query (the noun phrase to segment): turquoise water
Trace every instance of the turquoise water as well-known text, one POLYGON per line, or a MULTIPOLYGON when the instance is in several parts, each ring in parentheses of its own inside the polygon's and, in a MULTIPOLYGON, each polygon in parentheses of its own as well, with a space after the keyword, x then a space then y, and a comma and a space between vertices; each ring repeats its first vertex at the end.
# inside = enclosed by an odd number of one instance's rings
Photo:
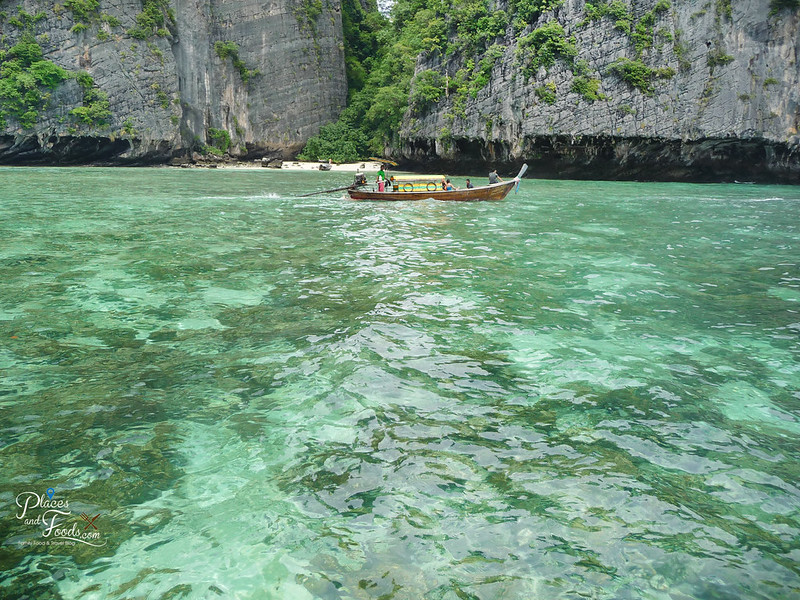
POLYGON ((353 203, 337 193, 298 199, 299 193, 349 184, 351 175, 254 170, 16 169, 0 169, 0 596, 41 598, 464 599, 788 599, 800 596, 800 187, 524 181, 519 193, 500 203, 353 203), (20 494, 47 491, 70 504, 63 521, 97 533, 96 544, 42 545, 44 526, 18 519, 20 494))

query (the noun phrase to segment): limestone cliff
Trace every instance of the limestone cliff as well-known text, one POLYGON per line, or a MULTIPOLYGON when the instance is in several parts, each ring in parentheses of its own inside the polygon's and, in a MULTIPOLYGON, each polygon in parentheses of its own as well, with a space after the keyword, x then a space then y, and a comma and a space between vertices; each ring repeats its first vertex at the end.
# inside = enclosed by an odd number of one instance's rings
MULTIPOLYGON (((418 60, 416 84, 424 73, 445 79, 447 90, 435 104, 413 105, 406 115, 394 155, 416 163, 437 164, 452 171, 528 161, 539 176, 714 180, 727 179, 800 182, 800 11, 789 9, 771 11, 767 0, 629 0, 615 5, 623 12, 614 16, 610 1, 565 0, 560 6, 539 16, 537 22, 514 34, 511 24, 497 42, 485 85, 464 86, 455 94, 457 77, 479 72, 479 64, 465 66, 467 56, 430 54, 418 60), (550 65, 536 47, 546 37, 531 32, 547 30, 554 22, 563 29, 562 46, 554 46, 556 59, 550 65)), ((499 0, 495 9, 509 9, 504 0, 499 0)))
POLYGON ((118 164, 160 162, 198 148, 242 156, 292 155, 324 124, 336 118, 347 97, 339 0, 66 0, 63 4, 27 0, 22 3, 6 1, 0 5, 0 31, 3 36, 3 77, 14 75, 10 60, 20 56, 20 41, 34 42, 41 49, 42 59, 66 70, 67 76, 55 86, 37 85, 41 100, 19 107, 18 92, 32 89, 27 77, 39 67, 28 59, 11 88, 0 83, 0 98, 5 126, 0 132, 0 163, 83 163, 95 161, 118 164))

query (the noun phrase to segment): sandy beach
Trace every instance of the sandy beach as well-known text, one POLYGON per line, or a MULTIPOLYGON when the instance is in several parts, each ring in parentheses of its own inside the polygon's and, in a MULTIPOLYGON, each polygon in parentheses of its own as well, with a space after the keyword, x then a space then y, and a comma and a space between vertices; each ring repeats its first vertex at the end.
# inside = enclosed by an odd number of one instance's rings
MULTIPOLYGON (((343 171, 354 172, 358 171, 365 172, 377 172, 381 166, 381 162, 371 161, 364 161, 355 163, 330 164, 330 171, 343 171)), ((280 169, 287 170, 323 170, 319 167, 327 163, 294 161, 284 161, 280 169)))
MULTIPOLYGON (((377 172, 381 166, 381 162, 371 161, 362 161, 353 163, 331 164, 331 169, 324 169, 328 171, 353 172, 377 172)), ((208 164, 196 165, 203 167, 215 166, 213 168, 236 169, 260 169, 265 168, 278 170, 278 167, 264 167, 261 160, 252 160, 254 161, 226 162, 212 162, 208 164)), ((279 169, 281 170, 302 171, 319 171, 321 165, 325 165, 328 163, 296 161, 284 161, 279 169)))

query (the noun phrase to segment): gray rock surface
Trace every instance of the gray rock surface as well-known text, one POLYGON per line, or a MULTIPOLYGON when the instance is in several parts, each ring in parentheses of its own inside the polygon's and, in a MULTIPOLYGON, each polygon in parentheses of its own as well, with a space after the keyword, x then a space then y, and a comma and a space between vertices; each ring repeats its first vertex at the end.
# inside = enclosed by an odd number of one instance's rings
MULTIPOLYGON (((340 3, 336 0, 323 0, 320 14, 307 18, 307 7, 313 4, 296 0, 171 0, 174 23, 167 18, 164 31, 143 41, 128 34, 143 9, 143 0, 102 0, 86 31, 72 32, 76 19, 61 5, 47 5, 27 0, 0 3, 0 8, 13 18, 19 6, 32 15, 42 11, 45 17, 35 23, 35 32, 47 59, 70 71, 86 71, 92 76, 98 88, 108 95, 112 115, 107 126, 80 125, 69 112, 82 103, 82 91, 74 80, 65 81, 55 90, 33 129, 25 129, 11 117, 0 135, 0 162, 144 164, 165 161, 175 156, 191 156, 191 149, 212 144, 209 128, 227 131, 231 139, 230 153, 243 158, 292 155, 324 124, 335 119, 345 104, 347 91, 344 62, 340 3), (246 82, 231 57, 221 59, 215 49, 215 42, 234 42, 243 67, 255 74, 246 82), (118 18, 119 26, 111 26, 101 15, 118 18)), ((18 40, 22 32, 5 18, 0 23, 6 49, 18 40)))
MULTIPOLYGON (((712 180, 727 179, 800 182, 800 11, 785 10, 772 16, 766 0, 732 0, 730 15, 726 14, 724 1, 673 0, 669 9, 657 15, 653 47, 643 50, 640 60, 652 68, 672 68, 674 76, 655 80, 652 96, 640 91, 608 70, 613 61, 622 58, 636 59, 635 42, 608 17, 582 24, 586 16, 584 0, 567 0, 555 11, 541 15, 539 21, 515 38, 509 29, 504 43, 508 48, 494 66, 489 83, 459 109, 454 95, 444 98, 431 110, 407 112, 398 145, 388 152, 415 163, 444 167, 453 172, 483 168, 489 164, 509 167, 526 160, 540 176, 712 180), (553 18, 563 25, 568 38, 573 37, 578 51, 577 60, 587 61, 590 76, 600 80, 599 92, 606 98, 591 102, 570 89, 575 75, 564 59, 526 81, 516 52, 521 36, 553 18), (535 89, 554 83, 557 97, 552 105, 541 100, 535 89)), ((417 71, 433 69, 451 76, 463 65, 464 57, 428 56, 418 62, 417 71)), ((628 5, 637 19, 655 6, 656 0, 629 0, 628 5)))

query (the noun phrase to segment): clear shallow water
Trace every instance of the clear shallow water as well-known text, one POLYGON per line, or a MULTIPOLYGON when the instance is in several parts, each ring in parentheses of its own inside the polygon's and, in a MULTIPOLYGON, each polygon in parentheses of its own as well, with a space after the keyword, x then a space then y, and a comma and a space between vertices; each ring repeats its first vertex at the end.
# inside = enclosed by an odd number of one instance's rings
POLYGON ((298 193, 349 184, 349 175, 255 171, 95 169, 4 169, 0 171, 0 596, 41 598, 512 599, 800 598, 800 187, 528 181, 501 204, 353 203, 336 194, 297 199, 298 193), (16 519, 18 494, 49 489, 70 502, 71 520, 95 515, 105 546, 35 546, 43 528, 16 519))

